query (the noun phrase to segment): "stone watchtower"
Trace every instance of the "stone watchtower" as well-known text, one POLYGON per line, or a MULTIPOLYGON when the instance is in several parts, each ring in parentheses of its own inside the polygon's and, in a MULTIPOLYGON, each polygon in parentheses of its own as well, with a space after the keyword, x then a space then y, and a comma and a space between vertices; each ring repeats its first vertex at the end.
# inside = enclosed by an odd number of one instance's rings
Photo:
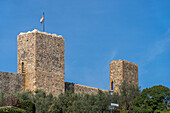
POLYGON ((58 96, 60 93, 64 93, 65 85, 65 40, 62 36, 58 36, 55 34, 50 34, 36 30, 31 31, 33 32, 21 33, 17 36, 17 55, 18 53, 17 61, 18 61, 17 65, 17 69, 18 73, 21 73, 26 75, 25 80, 25 90, 29 90, 34 91, 37 89, 41 89, 45 91, 48 95, 51 92, 54 96, 58 96))
POLYGON ((119 60, 117 61, 112 61, 110 64, 110 90, 114 90, 115 92, 119 92, 119 88, 121 84, 124 80, 128 82, 129 83, 135 84, 138 85, 138 66, 136 64, 123 60, 119 60))

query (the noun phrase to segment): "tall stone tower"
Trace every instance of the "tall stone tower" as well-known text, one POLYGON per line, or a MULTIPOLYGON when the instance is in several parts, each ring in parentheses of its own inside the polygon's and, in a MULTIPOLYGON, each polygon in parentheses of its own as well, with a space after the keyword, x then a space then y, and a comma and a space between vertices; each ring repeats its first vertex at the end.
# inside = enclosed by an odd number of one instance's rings
POLYGON ((17 51, 18 57, 17 61, 18 61, 17 65, 17 69, 18 73, 21 73, 26 75, 25 80, 25 90, 29 90, 34 91, 37 89, 41 89, 45 91, 48 95, 51 92, 54 96, 58 96, 60 93, 64 93, 65 85, 65 40, 62 36, 58 36, 55 34, 50 34, 36 30, 31 31, 33 32, 21 33, 17 36, 17 51))
POLYGON ((116 61, 112 61, 110 64, 110 90, 115 90, 113 91, 118 92, 120 91, 119 88, 121 84, 124 80, 128 83, 132 83, 133 84, 138 85, 138 66, 136 64, 123 60, 120 60, 116 61))

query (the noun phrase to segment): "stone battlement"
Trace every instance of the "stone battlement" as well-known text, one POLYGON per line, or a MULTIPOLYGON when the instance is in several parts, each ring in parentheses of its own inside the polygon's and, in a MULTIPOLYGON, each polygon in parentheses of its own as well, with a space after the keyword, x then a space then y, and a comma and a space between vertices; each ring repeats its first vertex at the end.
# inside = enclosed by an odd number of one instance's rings
POLYGON ((132 63, 132 62, 121 59, 117 60, 110 61, 112 62, 110 64, 118 62, 125 62, 130 64, 138 66, 136 65, 138 64, 132 63))
POLYGON ((45 32, 41 32, 36 29, 32 30, 34 31, 29 31, 25 33, 22 32, 18 35, 25 35, 31 33, 38 33, 46 35, 49 35, 53 37, 63 38, 62 35, 53 34, 45 32))

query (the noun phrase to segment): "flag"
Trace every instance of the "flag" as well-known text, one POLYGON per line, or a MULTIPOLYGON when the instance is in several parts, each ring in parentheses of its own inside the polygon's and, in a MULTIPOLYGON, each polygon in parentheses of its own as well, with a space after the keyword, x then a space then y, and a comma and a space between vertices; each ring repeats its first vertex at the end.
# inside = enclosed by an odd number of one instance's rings
POLYGON ((40 20, 41 23, 45 22, 44 21, 44 13, 40 20))

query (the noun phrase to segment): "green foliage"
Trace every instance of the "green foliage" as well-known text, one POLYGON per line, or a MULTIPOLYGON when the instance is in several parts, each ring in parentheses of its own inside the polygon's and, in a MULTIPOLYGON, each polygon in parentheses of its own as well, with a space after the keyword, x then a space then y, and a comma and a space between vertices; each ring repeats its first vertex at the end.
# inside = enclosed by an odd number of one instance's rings
POLYGON ((23 91, 17 92, 14 94, 21 102, 26 101, 34 101, 34 94, 30 91, 26 90, 28 91, 23 91))
POLYGON ((59 95, 59 96, 55 102, 56 103, 52 104, 48 112, 53 113, 92 113, 103 112, 108 112, 108 107, 110 98, 109 97, 108 93, 105 93, 99 90, 97 95, 80 94, 70 93, 72 92, 67 92, 64 94, 59 95))
POLYGON ((35 96, 34 100, 36 107, 36 113, 47 113, 47 112, 52 104, 53 104, 56 99, 57 98, 53 97, 54 96, 50 93, 49 95, 44 94, 46 93, 40 90, 37 90, 35 96))
POLYGON ((21 102, 19 107, 28 111, 32 113, 35 113, 35 104, 33 102, 29 101, 24 101, 22 102, 21 102))
POLYGON ((0 89, 0 106, 3 106, 4 104, 4 94, 0 89))
MULTIPOLYGON (((79 94, 75 94, 72 90, 68 90, 65 94, 60 94, 57 98, 50 94, 47 95, 46 93, 40 90, 37 90, 37 91, 33 93, 29 91, 18 92, 12 95, 8 95, 6 94, 0 93, 1 99, 0 97, 1 101, 3 96, 3 105, 8 105, 17 106, 21 108, 31 112, 34 113, 36 107, 36 113, 105 113, 110 112, 108 108, 111 102, 111 97, 108 92, 103 92, 99 89, 98 94, 94 95, 85 94, 83 93, 79 94)), ((154 113, 161 112, 159 113, 169 112, 170 104, 170 92, 169 88, 162 86, 155 86, 151 88, 147 89, 144 89, 141 94, 140 92, 140 88, 131 84, 127 84, 126 82, 123 82, 120 88, 120 93, 114 93, 112 97, 112 103, 116 103, 119 104, 119 107, 114 107, 116 108, 112 111, 115 113, 130 113, 134 112, 139 113, 150 113, 148 112, 154 113)))
POLYGON ((140 95, 141 96, 138 96, 135 100, 135 112, 157 112, 169 110, 170 106, 169 107, 170 103, 170 89, 166 87, 159 85, 160 86, 155 86, 151 88, 147 89, 149 88, 144 89, 140 95))
MULTIPOLYGON (((58 97, 58 98, 53 97, 52 94, 46 95, 46 93, 40 90, 38 90, 33 94, 32 92, 28 91, 22 92, 18 92, 15 94, 14 94, 20 101, 20 107, 29 111, 32 107, 23 102, 30 102, 30 101, 34 103, 36 108, 36 113, 71 113, 69 112, 78 113, 86 113, 84 112, 90 113, 101 112, 106 113, 104 112, 109 112, 109 110, 108 108, 111 102, 111 97, 108 92, 103 92, 100 90, 99 90, 97 95, 91 95, 82 93, 80 94, 76 94, 72 92, 74 91, 69 91, 64 94, 60 94, 58 97)), ((112 98, 112 102, 117 103, 118 103, 122 106, 120 107, 115 107, 114 113, 115 112, 126 112, 126 106, 124 110, 123 111, 122 107, 125 102, 128 102, 125 104, 129 105, 131 104, 127 103, 132 101, 128 101, 132 98, 124 96, 124 94, 134 96, 132 97, 136 97, 131 94, 131 92, 136 92, 133 90, 134 91, 129 91, 134 88, 132 88, 121 86, 125 89, 120 90, 122 91, 120 94, 116 93, 115 92, 112 98)), ((134 94, 137 95, 137 93, 134 94)))
POLYGON ((129 84, 125 81, 123 81, 120 87, 120 93, 118 93, 113 95, 114 97, 114 101, 112 101, 119 104, 119 107, 117 108, 114 109, 117 110, 121 112, 133 112, 134 110, 134 101, 136 97, 140 95, 140 87, 137 87, 139 86, 133 84, 129 84))
MULTIPOLYGON (((35 104, 36 112, 37 113, 47 113, 47 112, 49 108, 55 100, 55 97, 52 96, 52 94, 46 95, 46 93, 45 92, 41 90, 37 90, 37 92, 36 90, 34 95, 31 91, 26 91, 18 92, 14 95, 17 96, 21 102, 21 104, 25 102, 31 102, 35 104)), ((32 110, 30 111, 34 111, 34 107, 33 107, 34 105, 30 103, 30 107, 26 108, 26 106, 22 108, 24 109, 25 109, 29 111, 32 110)), ((20 106, 22 107, 22 105, 20 106)))
POLYGON ((13 108, 5 107, 6 108, 1 108, 0 111, 0 113, 26 113, 26 111, 25 110, 13 108))
POLYGON ((2 92, 0 92, 0 106, 13 106, 18 107, 19 105, 19 99, 15 96, 12 94, 6 94, 2 92))
POLYGON ((122 111, 119 113, 128 113, 128 111, 126 110, 122 111))

